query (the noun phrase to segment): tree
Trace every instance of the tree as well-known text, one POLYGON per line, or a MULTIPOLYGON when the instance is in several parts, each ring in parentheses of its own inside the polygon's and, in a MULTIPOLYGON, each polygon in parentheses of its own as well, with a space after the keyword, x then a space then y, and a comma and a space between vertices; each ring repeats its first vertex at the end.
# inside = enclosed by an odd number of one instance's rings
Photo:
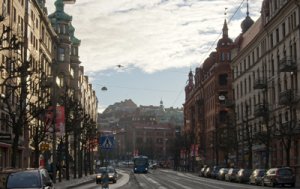
POLYGON ((39 119, 39 115, 45 110, 37 108, 37 104, 40 99, 37 99, 37 94, 39 90, 36 86, 40 86, 39 85, 41 81, 39 77, 38 72, 32 69, 32 62, 30 58, 28 61, 22 61, 22 56, 21 58, 17 51, 12 57, 6 57, 5 66, 1 67, 4 71, 6 76, 4 80, 0 84, 4 89, 5 89, 1 95, 2 101, 5 107, 3 110, 4 114, 8 115, 7 117, 3 118, 7 125, 7 126, 11 128, 14 136, 12 146, 12 150, 11 167, 17 167, 18 150, 20 138, 24 132, 24 140, 25 149, 27 149, 27 144, 29 137, 27 132, 30 126, 39 119))

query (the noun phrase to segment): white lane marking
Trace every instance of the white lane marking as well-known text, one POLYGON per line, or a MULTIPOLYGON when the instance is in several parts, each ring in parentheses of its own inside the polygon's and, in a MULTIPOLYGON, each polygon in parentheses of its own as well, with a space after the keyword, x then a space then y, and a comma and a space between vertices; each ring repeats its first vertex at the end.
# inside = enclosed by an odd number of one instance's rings
MULTIPOLYGON (((176 173, 179 177, 180 176, 191 179, 191 177, 196 177, 198 181, 202 181, 206 182, 204 180, 200 180, 199 177, 194 176, 196 175, 186 173, 186 174, 178 172, 176 173)), ((201 182, 200 184, 211 187, 214 188, 219 189, 223 189, 225 188, 221 187, 213 185, 211 185, 215 183, 205 183, 201 182)), ((192 188, 184 186, 180 184, 176 183, 173 184, 176 184, 182 187, 182 188, 191 189, 192 189, 192 188)), ((162 170, 162 172, 166 172, 168 173, 173 172, 175 171, 166 170, 162 170)), ((192 182, 197 183, 199 184, 199 182, 195 182, 194 180, 191 180, 192 182)))
POLYGON ((158 182, 154 180, 149 177, 145 176, 147 175, 142 175, 142 177, 145 177, 143 178, 154 184, 158 186, 158 189, 167 189, 167 188, 161 185, 160 186, 160 182, 159 184, 158 182))

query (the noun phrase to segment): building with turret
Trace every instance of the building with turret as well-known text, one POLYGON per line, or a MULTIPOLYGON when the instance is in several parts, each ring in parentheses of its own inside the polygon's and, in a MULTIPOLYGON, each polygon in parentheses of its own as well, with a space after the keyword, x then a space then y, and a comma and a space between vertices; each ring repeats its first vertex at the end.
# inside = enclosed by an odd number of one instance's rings
POLYGON ((190 71, 186 88, 185 86, 186 98, 184 105, 184 118, 185 118, 183 135, 188 136, 185 147, 187 156, 184 163, 194 168, 196 164, 196 161, 205 164, 209 164, 213 165, 218 164, 223 164, 224 160, 228 162, 230 152, 229 145, 225 142, 229 138, 231 125, 228 122, 229 111, 225 104, 233 100, 232 89, 232 79, 230 66, 231 58, 231 51, 233 47, 233 41, 229 38, 227 20, 225 19, 222 30, 223 32, 222 37, 217 44, 216 51, 212 52, 208 58, 195 71, 195 75, 190 71))

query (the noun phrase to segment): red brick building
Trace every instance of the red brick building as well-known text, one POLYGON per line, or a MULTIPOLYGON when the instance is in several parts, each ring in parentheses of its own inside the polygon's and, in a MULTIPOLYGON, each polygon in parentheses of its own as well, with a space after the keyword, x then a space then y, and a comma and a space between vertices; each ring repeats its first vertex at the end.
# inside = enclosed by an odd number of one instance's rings
MULTIPOLYGON (((229 130, 233 125, 229 124, 230 110, 228 104, 233 99, 232 92, 232 80, 230 64, 231 60, 231 50, 233 47, 233 42, 228 35, 228 29, 227 22, 225 19, 223 27, 223 33, 222 37, 218 42, 216 49, 195 71, 195 75, 193 75, 192 70, 189 74, 189 80, 185 89, 186 95, 186 100, 184 104, 184 117, 185 119, 183 135, 189 136, 186 141, 186 146, 188 146, 188 152, 193 145, 199 146, 199 154, 197 154, 193 157, 189 157, 189 163, 193 168, 196 160, 202 164, 222 164, 228 161, 230 152, 228 144, 222 141, 230 135, 229 130)), ((187 154, 194 154, 189 152, 187 154)))

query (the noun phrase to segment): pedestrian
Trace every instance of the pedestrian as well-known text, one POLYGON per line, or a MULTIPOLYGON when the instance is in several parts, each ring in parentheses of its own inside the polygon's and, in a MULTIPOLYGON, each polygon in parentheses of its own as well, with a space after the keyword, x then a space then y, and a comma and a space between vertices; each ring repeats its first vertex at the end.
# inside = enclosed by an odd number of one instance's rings
POLYGON ((106 170, 103 174, 102 183, 102 189, 109 189, 109 176, 107 171, 106 170))

